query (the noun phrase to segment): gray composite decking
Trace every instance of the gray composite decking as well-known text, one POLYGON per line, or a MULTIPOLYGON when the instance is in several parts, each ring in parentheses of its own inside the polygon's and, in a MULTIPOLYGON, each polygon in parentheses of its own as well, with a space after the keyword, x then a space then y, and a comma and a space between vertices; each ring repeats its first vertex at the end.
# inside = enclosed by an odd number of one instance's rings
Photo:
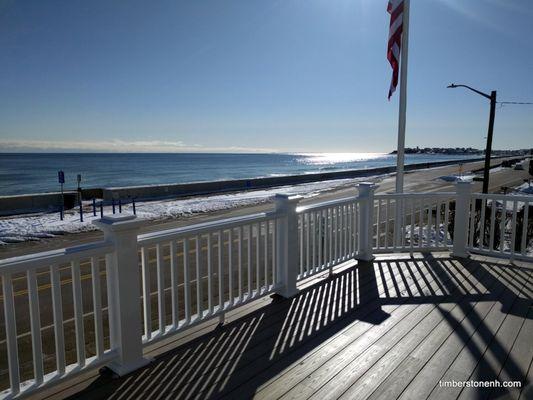
POLYGON ((510 398, 533 399, 533 366, 533 268, 531 264, 478 257, 459 259, 440 253, 407 255, 396 254, 378 257, 374 262, 348 265, 331 275, 323 274, 310 280, 297 296, 291 299, 267 298, 236 311, 224 325, 214 328, 214 324, 184 334, 154 351, 159 353, 148 367, 121 378, 107 376, 89 377, 50 396, 92 399, 129 399, 218 398, 317 399, 334 398, 357 399, 475 399, 510 398), (523 388, 476 388, 442 387, 438 382, 453 381, 520 381, 523 388))

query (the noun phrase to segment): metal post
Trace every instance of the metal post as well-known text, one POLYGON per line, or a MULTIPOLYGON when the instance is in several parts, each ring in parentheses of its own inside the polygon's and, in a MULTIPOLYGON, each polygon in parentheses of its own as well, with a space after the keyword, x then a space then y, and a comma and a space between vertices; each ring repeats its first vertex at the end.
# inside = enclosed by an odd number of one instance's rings
POLYGON ((132 198, 132 202, 133 214, 136 215, 136 211, 135 198, 132 198))
POLYGON ((119 199, 118 202, 119 209, 119 213, 122 213, 122 206, 121 199, 119 199))
POLYGON ((83 217, 83 213, 82 202, 80 199, 79 204, 79 210, 80 218, 80 222, 83 222, 84 221, 83 217))
POLYGON ((278 288, 275 292, 283 297, 288 298, 293 296, 298 293, 296 286, 298 271, 298 215, 296 212, 296 208, 301 196, 292 196, 285 194, 275 194, 276 213, 280 216, 276 220, 276 252, 277 282, 278 288))
POLYGON ((104 200, 100 201, 100 216, 102 219, 104 215, 103 210, 103 201, 104 200))
POLYGON ((485 155, 484 175, 483 182, 483 186, 482 193, 488 193, 489 183, 490 164, 492 147, 493 133, 495 114, 497 91, 491 91, 490 102, 490 111, 489 122, 485 155))
POLYGON ((112 199, 112 213, 115 214, 115 201, 116 200, 112 199))
POLYGON ((64 196, 64 185, 65 184, 61 183, 61 210, 60 217, 62 221, 64 218, 64 203, 65 205, 64 196))
POLYGON ((490 95, 473 88, 467 85, 461 84, 458 85, 454 83, 447 86, 450 88, 464 87, 490 100, 490 111, 488 131, 487 138, 487 142, 485 152, 485 158, 484 173, 482 193, 488 193, 489 183, 489 178, 490 164, 492 148, 493 133, 495 114, 495 110, 497 99, 497 91, 491 91, 490 95))
POLYGON ((93 216, 96 216, 96 202, 94 197, 92 200, 93 216))
POLYGON ((60 219, 63 220, 64 218, 64 184, 65 180, 64 175, 64 171, 60 170, 59 172, 58 170, 58 180, 60 184, 61 196, 60 219))
POLYGON ((142 328, 141 310, 139 304, 140 280, 138 262, 138 251, 137 234, 144 221, 138 219, 134 216, 107 216, 92 223, 104 232, 104 239, 114 244, 115 249, 113 253, 106 255, 106 271, 108 282, 109 323, 111 348, 117 350, 117 357, 108 367, 120 376, 124 375, 147 364, 151 361, 143 357, 142 328))

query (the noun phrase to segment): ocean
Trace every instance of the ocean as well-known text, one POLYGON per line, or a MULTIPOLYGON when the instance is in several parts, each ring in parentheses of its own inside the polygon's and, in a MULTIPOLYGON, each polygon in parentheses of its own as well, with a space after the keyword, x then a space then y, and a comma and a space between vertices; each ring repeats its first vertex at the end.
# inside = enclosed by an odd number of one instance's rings
MULTIPOLYGON (((221 154, 175 153, 156 154, 152 153, 82 153, 76 154, 54 153, 31 153, 21 154, 5 153, 0 155, 0 195, 10 195, 56 191, 60 189, 57 173, 62 169, 65 174, 65 190, 74 190, 77 186, 76 178, 79 173, 82 177, 81 186, 85 188, 96 188, 163 184, 250 178, 313 173, 331 171, 364 169, 395 165, 397 156, 380 153, 348 153, 256 154, 221 154)), ((472 158, 471 155, 460 156, 454 155, 406 155, 405 164, 472 158)))

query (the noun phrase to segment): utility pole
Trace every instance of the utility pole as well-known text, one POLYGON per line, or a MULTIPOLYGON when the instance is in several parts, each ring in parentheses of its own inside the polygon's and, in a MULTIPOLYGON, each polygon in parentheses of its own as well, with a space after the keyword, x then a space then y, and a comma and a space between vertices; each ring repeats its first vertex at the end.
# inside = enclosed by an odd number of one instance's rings
POLYGON ((495 109, 497 101, 497 91, 491 91, 490 95, 485 93, 466 85, 460 84, 458 85, 454 84, 450 84, 447 88, 452 88, 463 87, 468 89, 490 100, 490 109, 489 122, 485 155, 484 175, 482 193, 488 193, 489 181, 490 164, 492 148, 493 133, 495 114, 495 109))
POLYGON ((490 164, 492 148, 493 134, 494 123, 497 93, 496 91, 491 91, 490 100, 490 109, 489 122, 485 155, 484 175, 482 193, 488 193, 489 183, 490 164))

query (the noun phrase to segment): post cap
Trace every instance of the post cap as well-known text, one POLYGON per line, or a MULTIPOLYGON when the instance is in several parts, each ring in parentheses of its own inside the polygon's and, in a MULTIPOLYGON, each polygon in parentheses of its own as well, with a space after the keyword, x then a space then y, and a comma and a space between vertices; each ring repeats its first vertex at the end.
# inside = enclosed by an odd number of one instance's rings
POLYGON ((466 187, 471 186, 472 182, 473 181, 467 180, 457 180, 455 183, 456 186, 466 187))
POLYGON ((360 196, 367 196, 378 186, 371 182, 361 182, 356 185, 360 196))
POLYGON ((472 190, 472 182, 470 181, 456 181, 455 184, 456 190, 459 192, 468 192, 472 190))
POLYGON ((282 193, 277 193, 274 198, 275 198, 276 201, 280 201, 297 202, 302 199, 303 199, 303 196, 299 195, 290 194, 282 193))
POLYGON ((378 186, 373 182, 360 182, 355 186, 369 187, 373 187, 378 186))

